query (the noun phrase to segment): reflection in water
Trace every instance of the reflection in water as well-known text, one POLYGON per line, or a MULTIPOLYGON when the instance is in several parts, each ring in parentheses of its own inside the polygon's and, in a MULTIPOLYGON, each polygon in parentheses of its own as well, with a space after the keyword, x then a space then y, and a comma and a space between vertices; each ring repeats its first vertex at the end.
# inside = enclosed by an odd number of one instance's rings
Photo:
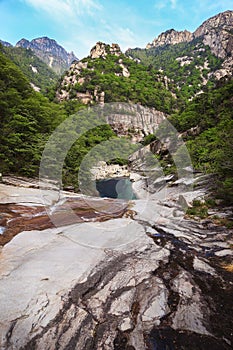
POLYGON ((101 197, 115 198, 131 200, 132 199, 136 199, 136 195, 134 193, 132 188, 132 184, 129 178, 110 178, 112 179, 107 179, 96 181, 96 188, 98 191, 101 197))

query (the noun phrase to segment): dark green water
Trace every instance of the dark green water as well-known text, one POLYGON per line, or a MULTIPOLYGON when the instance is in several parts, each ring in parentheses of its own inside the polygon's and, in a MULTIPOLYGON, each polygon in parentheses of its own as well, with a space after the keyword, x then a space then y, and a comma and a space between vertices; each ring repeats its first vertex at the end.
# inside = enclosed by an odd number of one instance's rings
POLYGON ((133 191, 132 186, 132 182, 128 179, 130 178, 112 178, 110 179, 106 179, 98 181, 96 181, 96 188, 98 191, 101 197, 115 198, 131 200, 132 199, 136 199, 136 197, 133 191))

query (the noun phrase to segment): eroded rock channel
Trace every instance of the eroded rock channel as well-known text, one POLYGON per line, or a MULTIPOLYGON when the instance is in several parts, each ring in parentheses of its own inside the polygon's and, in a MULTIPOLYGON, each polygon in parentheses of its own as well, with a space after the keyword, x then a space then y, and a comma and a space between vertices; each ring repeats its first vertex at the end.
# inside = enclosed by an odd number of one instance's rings
MULTIPOLYGON (((41 226, 39 221, 31 227, 28 222, 28 212, 22 204, 23 200, 40 204, 37 189, 15 189, 13 199, 13 190, 8 186, 1 185, 1 203, 8 204, 8 214, 12 215, 19 212, 24 221, 25 229, 16 222, 18 234, 1 249, 1 277, 0 281, 1 299, 1 349, 49 349, 83 350, 102 349, 132 350, 151 349, 167 350, 178 349, 232 349, 232 231, 223 226, 217 226, 210 220, 184 219, 179 202, 171 189, 164 202, 152 198, 133 201, 129 205, 118 207, 120 213, 114 217, 98 216, 95 204, 91 214, 86 208, 83 199, 69 199, 79 216, 82 206, 82 220, 75 222, 68 222, 59 227, 41 226)), ((59 215, 64 209, 64 204, 58 209, 59 215)), ((200 196, 200 188, 197 187, 196 196, 200 196)), ((120 205, 112 199, 112 205, 120 205)))

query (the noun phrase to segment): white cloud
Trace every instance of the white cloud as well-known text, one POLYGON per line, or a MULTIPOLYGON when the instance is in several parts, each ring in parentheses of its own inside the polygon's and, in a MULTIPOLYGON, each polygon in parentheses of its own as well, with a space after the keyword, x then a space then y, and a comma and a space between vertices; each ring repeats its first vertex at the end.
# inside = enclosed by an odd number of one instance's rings
POLYGON ((161 10, 165 8, 170 7, 173 9, 176 9, 177 7, 177 0, 164 0, 162 1, 156 1, 154 6, 156 10, 161 10))
POLYGON ((161 2, 156 2, 154 6, 156 10, 160 10, 166 7, 166 2, 164 1, 159 1, 161 2))
POLYGON ((67 20, 74 18, 77 18, 77 15, 88 14, 90 15, 94 13, 92 12, 98 10, 102 7, 94 0, 23 0, 28 4, 38 10, 42 10, 46 12, 50 15, 55 19, 67 18, 67 20))
POLYGON ((177 0, 170 0, 171 5, 172 9, 175 9, 177 6, 177 0))

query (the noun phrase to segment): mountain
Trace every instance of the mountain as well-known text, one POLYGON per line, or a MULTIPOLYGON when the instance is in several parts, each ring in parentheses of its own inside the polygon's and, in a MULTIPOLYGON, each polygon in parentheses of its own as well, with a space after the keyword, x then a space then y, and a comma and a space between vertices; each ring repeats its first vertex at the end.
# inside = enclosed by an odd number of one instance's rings
POLYGON ((146 49, 129 49, 126 53, 126 55, 148 66, 151 65, 160 69, 170 79, 176 84, 181 95, 192 99, 197 94, 202 93, 206 86, 214 85, 212 84, 223 77, 232 76, 233 70, 233 11, 226 11, 206 20, 193 34, 185 30, 180 32, 173 29, 166 31, 154 39, 152 43, 147 45, 146 49))
POLYGON ((12 47, 13 45, 11 43, 1 40, 0 39, 0 44, 1 44, 6 47, 12 47))
POLYGON ((47 93, 49 89, 53 88, 56 84, 58 80, 59 76, 45 63, 39 58, 36 55, 31 49, 27 49, 20 47, 7 46, 3 45, 5 46, 0 47, 0 51, 8 58, 17 65, 27 78, 30 82, 35 91, 39 91, 43 93, 47 93))
POLYGON ((148 70, 147 67, 137 63, 133 60, 128 58, 121 52, 120 47, 116 44, 109 45, 99 41, 91 50, 90 55, 78 62, 74 62, 62 78, 57 91, 56 96, 59 101, 74 99, 78 99, 85 104, 112 102, 116 101, 138 103, 152 107, 164 112, 170 112, 170 105, 174 102, 174 98, 168 89, 173 90, 172 84, 169 88, 169 81, 165 79, 162 73, 154 69, 148 70))
POLYGON ((16 47, 22 47, 28 49, 30 49, 44 62, 58 74, 60 74, 66 70, 74 60, 78 60, 76 56, 75 56, 73 52, 69 53, 61 46, 54 40, 47 37, 40 37, 42 38, 37 38, 30 41, 23 39, 17 42, 16 47))
POLYGON ((233 11, 227 11, 214 16, 207 20, 192 33, 186 30, 182 31, 178 31, 171 29, 159 35, 158 38, 155 38, 152 43, 147 45, 147 50, 153 47, 157 47, 165 45, 174 45, 180 43, 186 42, 190 42, 197 38, 201 38, 204 44, 209 46, 213 54, 219 57, 224 59, 228 56, 232 56, 233 44, 233 11))

